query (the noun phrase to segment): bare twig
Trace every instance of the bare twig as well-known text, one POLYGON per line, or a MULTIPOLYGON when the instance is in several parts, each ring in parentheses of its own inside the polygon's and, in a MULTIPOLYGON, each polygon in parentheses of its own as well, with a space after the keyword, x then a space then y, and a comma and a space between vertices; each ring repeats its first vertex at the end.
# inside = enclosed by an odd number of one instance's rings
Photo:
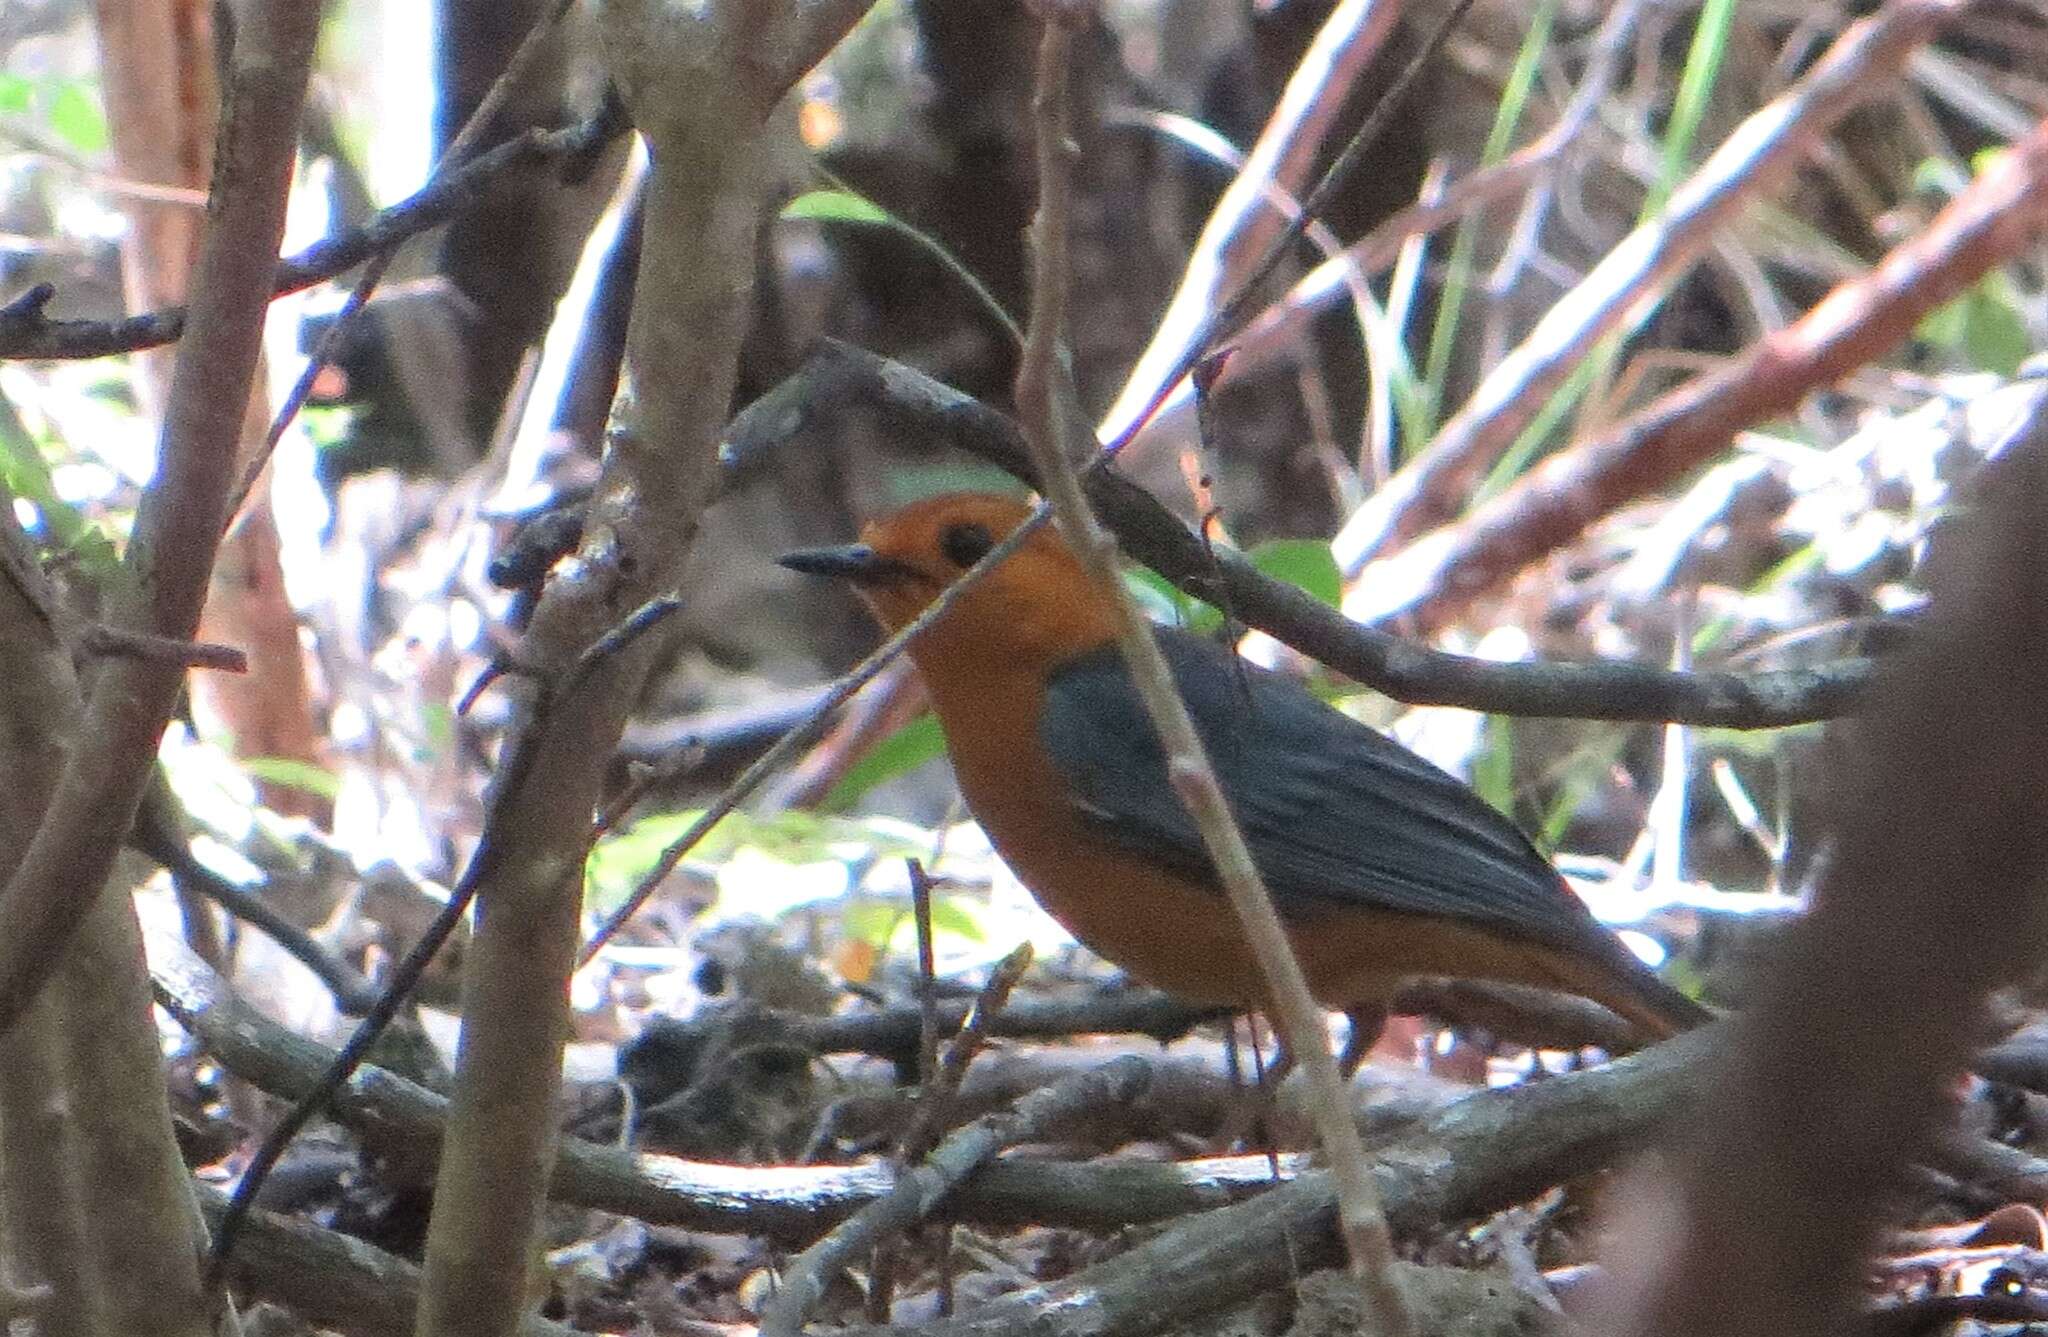
MULTIPOLYGON (((614 111, 606 111, 562 130, 529 130, 437 177, 412 196, 376 214, 360 227, 321 241, 279 262, 271 293, 274 298, 313 287, 462 212, 506 178, 534 169, 582 160, 623 131, 623 124, 614 111)), ((178 341, 187 328, 188 308, 176 306, 110 321, 52 320, 43 311, 57 291, 52 284, 37 284, 0 307, 0 359, 86 359, 142 350, 178 341)))
MULTIPOLYGON (((759 214, 775 154, 769 115, 809 66, 864 12, 865 0, 716 0, 684 7, 644 0, 610 0, 596 9, 597 50, 650 153, 643 240, 627 337, 633 395, 605 458, 576 557, 561 564, 536 605, 523 649, 544 675, 561 675, 627 612, 681 586, 686 561, 718 474, 716 446, 730 408, 758 256, 759 214)), ((524 1312, 544 1193, 557 1142, 554 1114, 576 957, 581 879, 609 758, 655 658, 645 637, 593 669, 579 692, 523 719, 515 739, 536 757, 521 778, 493 795, 493 824, 504 845, 477 888, 482 915, 464 966, 462 1048, 426 1247, 420 1330, 442 1337, 502 1337, 524 1312)))
POLYGON ((800 724, 791 729, 733 780, 690 826, 668 845, 620 906, 593 932, 581 950, 579 964, 589 963, 623 924, 631 918, 688 853, 763 782, 819 734, 830 715, 899 657, 907 643, 949 610, 988 571, 1015 552, 1046 517, 1042 513, 1001 542, 956 581, 925 612, 887 640, 858 665, 837 681, 800 724))
POLYGON ((898 1160, 906 1164, 924 1156, 943 1127, 946 1109, 970 1066, 988 1042, 994 1019, 1000 1016, 1014 990, 1033 960, 1033 951, 1028 941, 1017 948, 996 965, 961 1027, 920 1092, 917 1109, 899 1141, 898 1160))
POLYGON ((1276 188, 1287 195, 1298 194, 1312 167, 1314 155, 1358 78, 1383 46, 1401 14, 1400 0, 1340 0, 1323 22, 1272 111, 1259 138, 1208 217, 1191 252, 1180 283, 1149 344, 1130 371, 1123 391, 1104 417, 1103 435, 1123 436, 1198 337, 1207 334, 1208 317, 1228 293, 1241 286, 1253 262, 1281 230, 1280 217, 1266 207, 1269 190, 1276 188))
MULTIPOLYGON (((259 449, 244 464, 243 476, 229 511, 230 524, 246 504, 283 435, 310 397, 316 380, 341 345, 342 337, 363 311, 396 255, 398 247, 395 241, 369 256, 343 305, 328 322, 274 416, 259 449)), ((492 128, 499 112, 540 58, 555 27, 566 14, 573 0, 558 0, 534 21, 507 63, 435 163, 432 175, 436 177, 470 156, 477 141, 492 128)))
MULTIPOLYGON (((1539 1083, 1474 1094, 1440 1111, 1413 1131, 1375 1150, 1375 1169, 1390 1219, 1400 1230, 1431 1230, 1500 1210, 1635 1149, 1704 1085, 1698 1064, 1719 1037, 1712 1030, 1691 1032, 1624 1060, 1539 1083)), ((1053 1283, 1005 1296, 959 1318, 907 1328, 863 1329, 858 1336, 999 1337, 1025 1330, 1042 1337, 1132 1337, 1182 1328, 1194 1317, 1296 1280, 1305 1272, 1340 1260, 1335 1195, 1327 1173, 1310 1173, 1259 1198, 1177 1223, 1119 1256, 1053 1283)))
POLYGON ((258 928, 314 973, 334 995, 337 1004, 344 1013, 362 1015, 373 1007, 380 993, 376 985, 281 914, 261 894, 243 889, 201 862, 167 821, 151 821, 150 807, 160 803, 166 808, 173 802, 166 791, 159 796, 147 796, 131 837, 131 843, 174 875, 191 883, 207 898, 219 904, 228 913, 258 928))
POLYGON ((1635 304, 1706 250, 1719 226, 1747 203, 1771 191, 1792 174, 1824 133, 1850 111, 1888 88, 1909 57, 1970 0, 1891 0, 1878 15, 1855 23, 1793 89, 1750 116, 1674 194, 1667 208, 1623 240, 1568 294, 1557 302, 1514 352, 1497 366, 1426 450, 1400 471, 1346 523, 1333 545, 1342 569, 1354 575, 1368 560, 1457 515, 1476 481, 1539 412, 1549 392, 1561 382, 1600 338, 1621 323, 1635 304))
MULTIPOLYGON (((567 1138, 551 1180, 551 1194, 558 1201, 693 1229, 769 1236, 781 1241, 808 1242, 887 1191, 896 1180, 888 1166, 746 1167, 693 1161, 567 1138)), ((1040 1167, 1015 1162, 992 1165, 965 1188, 956 1209, 971 1221, 1008 1225, 1037 1222, 1111 1228, 1227 1205, 1271 1186, 1265 1157, 1222 1157, 1169 1165, 1118 1163, 1040 1167)), ((172 934, 151 935, 149 953, 156 998, 227 1070, 280 1099, 299 1100, 318 1087, 335 1053, 262 1016, 172 934)), ((364 1065, 331 1104, 331 1115, 374 1150, 388 1145, 412 1155, 432 1155, 445 1131, 448 1098, 374 1065, 364 1065)), ((1282 1159, 1289 1175, 1303 1169, 1302 1157, 1282 1159)), ((1169 1066, 1154 1081, 1155 1090, 1172 1080, 1169 1066)))
POLYGON ((1120 399, 1127 407, 1124 426, 1109 438, 1103 449, 1112 457, 1142 433, 1151 419, 1217 341, 1237 331, 1253 308, 1266 284, 1291 249, 1323 213, 1405 101, 1411 87, 1474 1, 1453 0, 1405 65, 1381 93, 1373 109, 1320 179, 1289 224, 1274 236, 1226 301, 1185 334, 1181 351, 1145 396, 1127 393, 1120 399))
POLYGON ((1151 1072, 1145 1061, 1127 1055, 1102 1066, 1034 1091, 1009 1111, 988 1116, 949 1135, 919 1167, 906 1173, 886 1195, 868 1205, 791 1263, 776 1294, 762 1314, 760 1328, 764 1337, 797 1337, 807 1311, 821 1298, 832 1277, 882 1238, 901 1232, 930 1215, 945 1199, 949 1191, 1007 1147, 1038 1138, 1064 1122, 1105 1106, 1126 1105, 1141 1097, 1151 1072))
MULTIPOLYGON (((937 1076, 941 1033, 936 986, 934 933, 932 921, 932 884, 920 860, 906 859, 918 938, 918 1003, 920 1018, 918 1048, 918 1081, 921 1093, 932 1091, 937 1076)), ((916 1153, 907 1137, 899 1142, 898 1159, 901 1163, 916 1153)))
POLYGON ((939 1071, 924 1085, 913 1120, 899 1142, 896 1180, 889 1193, 861 1210, 789 1264, 776 1295, 760 1318, 763 1337, 795 1337, 834 1276, 861 1253, 875 1249, 931 1216, 952 1189, 1009 1145, 1042 1137, 1056 1124, 1106 1105, 1128 1105, 1137 1099, 1149 1082, 1150 1068, 1141 1061, 1119 1061, 1038 1089, 1019 1101, 1014 1110, 989 1116, 952 1134, 926 1156, 949 1098, 985 1041, 987 1019, 999 1013, 1033 957, 1027 942, 997 965, 939 1071))
MULTIPOLYGON (((356 1337, 407 1337, 414 1331, 419 1283, 418 1266, 347 1235, 267 1211, 256 1211, 246 1224, 244 1245, 228 1278, 239 1293, 281 1304, 301 1321, 356 1337)), ((218 1226, 228 1211, 228 1198, 210 1185, 194 1183, 198 1205, 209 1226, 218 1226)), ((575 1337, 573 1328, 533 1315, 522 1319, 517 1337, 575 1337)))
POLYGON ((186 641, 134 632, 100 624, 91 624, 80 635, 79 649, 90 655, 138 659, 165 665, 239 673, 248 672, 247 653, 235 647, 202 642, 186 641))
MULTIPOLYGON (((1096 1229, 1191 1218, 1138 1253, 998 1304, 948 1329, 944 1337, 1016 1331, 1007 1325, 1053 1321, 1052 1334, 1157 1331, 1176 1319, 1280 1284, 1339 1255, 1328 1176, 1316 1174, 1272 1207, 1217 1217, 1214 1211, 1259 1195, 1276 1196, 1265 1156, 1236 1156, 1167 1164, 1122 1160, 1083 1164, 999 1159, 956 1187, 946 1205, 956 1219, 998 1228, 1037 1223, 1096 1229)), ((1639 1144, 1667 1113, 1698 1097, 1705 1034, 1684 1037, 1627 1060, 1521 1087, 1476 1093, 1432 1112, 1378 1152, 1378 1171, 1392 1218, 1404 1229, 1440 1229, 1443 1223, 1484 1215, 1607 1165, 1639 1144)), ((765 1236, 788 1243, 808 1242, 891 1190, 897 1181, 888 1166, 751 1167, 697 1162, 568 1138, 551 1176, 551 1196, 558 1202, 695 1230, 765 1236)), ((274 1095, 291 1100, 317 1082, 331 1052, 271 1021, 245 1003, 172 933, 152 935, 148 950, 159 1002, 231 1072, 274 1095)), ((366 1066, 333 1103, 332 1115, 374 1149, 387 1145, 431 1157, 442 1136, 447 1099, 376 1066, 366 1066)), ((1173 1079, 1171 1066, 1156 1066, 1149 1083, 1157 1099, 1173 1079)), ((1306 1157, 1282 1156, 1282 1182, 1306 1172, 1306 1157)))
MULTIPOLYGON (((554 710, 574 707, 578 694, 547 683, 537 697, 531 727, 513 736, 498 766, 499 800, 492 805, 481 838, 444 904, 393 969, 385 985, 318 1082, 268 1131, 242 1172, 221 1227, 215 1237, 209 1263, 209 1278, 216 1283, 224 1276, 238 1239, 239 1227, 262 1184, 300 1130, 334 1098, 411 997, 437 953, 460 924, 485 883, 498 871, 513 837, 508 834, 503 795, 517 792, 538 763, 540 737, 554 710)), ((585 663, 580 658, 570 671, 579 688, 589 676, 574 673, 585 663)))
POLYGON ((1415 1326, 1392 1276, 1391 1238, 1342 1089, 1318 1008, 1149 625, 1120 582, 1113 545, 1098 528, 1065 446, 1066 405, 1062 402, 1059 353, 1069 277, 1067 246, 1071 183, 1069 79, 1071 33, 1057 11, 1048 13, 1040 48, 1034 119, 1040 202, 1033 230, 1032 314, 1015 390, 1025 436, 1067 541, 1080 558, 1096 597, 1115 609, 1121 651, 1166 753, 1170 780, 1201 832, 1203 843, 1250 941, 1295 1059, 1310 1077, 1312 1114, 1338 1185, 1347 1252, 1377 1331, 1388 1337, 1405 1337, 1415 1326))

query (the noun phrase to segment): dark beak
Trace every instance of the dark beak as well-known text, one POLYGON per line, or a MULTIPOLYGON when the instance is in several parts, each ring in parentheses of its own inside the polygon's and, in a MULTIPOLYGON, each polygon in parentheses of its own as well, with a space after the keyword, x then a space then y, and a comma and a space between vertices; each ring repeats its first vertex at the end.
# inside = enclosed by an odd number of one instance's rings
POLYGON ((865 544, 846 545, 796 550, 782 555, 777 560, 780 565, 802 573, 846 580, 856 585, 869 586, 886 583, 916 574, 907 564, 881 554, 865 544))

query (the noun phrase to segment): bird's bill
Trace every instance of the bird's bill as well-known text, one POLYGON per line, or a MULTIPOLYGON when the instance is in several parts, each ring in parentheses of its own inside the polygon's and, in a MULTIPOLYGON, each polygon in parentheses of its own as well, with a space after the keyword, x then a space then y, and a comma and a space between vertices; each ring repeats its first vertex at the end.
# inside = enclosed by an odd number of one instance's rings
POLYGON ((865 543, 795 550, 784 554, 777 559, 779 565, 806 574, 842 579, 860 586, 872 586, 890 583, 917 573, 906 564, 880 553, 865 543))

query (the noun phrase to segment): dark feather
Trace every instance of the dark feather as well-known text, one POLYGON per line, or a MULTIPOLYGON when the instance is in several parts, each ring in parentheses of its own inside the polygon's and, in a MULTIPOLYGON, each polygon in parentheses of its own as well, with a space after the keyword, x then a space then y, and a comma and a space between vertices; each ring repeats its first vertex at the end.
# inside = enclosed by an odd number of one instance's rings
MULTIPOLYGON (((1241 660, 1224 646, 1162 628, 1157 636, 1255 859, 1284 915, 1348 906, 1452 917, 1505 935, 1610 960, 1626 950, 1598 924, 1521 831, 1464 784, 1390 739, 1325 704, 1295 682, 1241 660)), ((1039 732, 1078 810, 1106 836, 1201 878, 1215 879, 1198 832, 1168 781, 1164 754, 1118 650, 1113 645, 1063 664, 1051 678, 1039 732)))

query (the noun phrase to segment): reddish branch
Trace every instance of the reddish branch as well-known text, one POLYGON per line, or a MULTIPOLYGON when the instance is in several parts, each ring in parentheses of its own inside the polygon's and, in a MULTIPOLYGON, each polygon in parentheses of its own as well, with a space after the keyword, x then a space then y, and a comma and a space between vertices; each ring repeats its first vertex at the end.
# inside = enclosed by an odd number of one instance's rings
POLYGON ((1838 288, 1797 322, 1760 340, 1750 354, 1719 373, 1695 378, 1602 436, 1554 458, 1464 521, 1368 567, 1357 588, 1370 607, 1351 610, 1369 620, 1425 608, 1432 618, 1450 617, 1463 602, 1575 538, 1595 519, 1632 500, 1675 482, 1725 448, 1734 433, 1793 409, 1806 396, 1909 339, 1921 318, 2037 243, 2048 226, 2048 120, 1969 185, 1917 236, 1893 250, 1871 273, 1838 288))
POLYGON ((1828 129, 1894 81, 1906 62, 1967 0, 1893 0, 1880 14, 1851 26, 1797 86, 1750 116, 1675 193, 1665 211, 1630 234, 1537 324, 1520 346, 1496 367, 1426 450, 1359 509, 1333 543, 1340 563, 1351 572, 1379 554, 1457 516, 1481 477, 1539 413, 1550 393, 1566 379, 1601 338, 1621 327, 1635 305, 1685 269, 1743 207, 1775 190, 1805 161, 1828 129))

